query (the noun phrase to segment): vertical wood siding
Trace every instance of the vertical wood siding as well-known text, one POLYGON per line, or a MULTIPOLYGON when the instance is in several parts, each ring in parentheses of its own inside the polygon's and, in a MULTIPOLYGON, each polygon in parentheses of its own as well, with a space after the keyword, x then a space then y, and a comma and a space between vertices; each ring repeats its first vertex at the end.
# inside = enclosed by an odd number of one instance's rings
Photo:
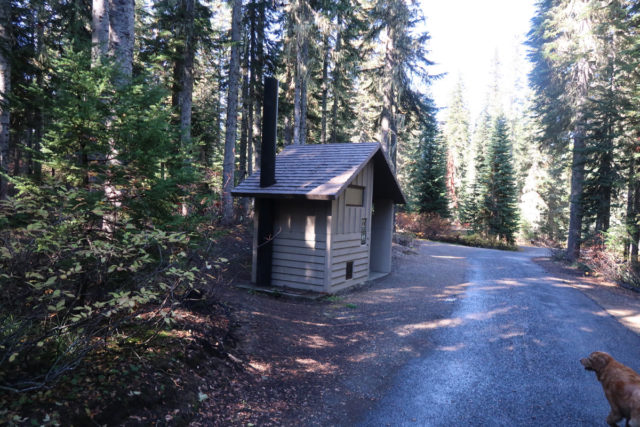
POLYGON ((329 292, 334 292, 367 281, 369 274, 369 261, 371 226, 371 215, 373 184, 373 163, 369 162, 365 167, 354 179, 350 184, 364 187, 364 202, 362 207, 346 206, 345 191, 332 203, 331 211, 332 215, 329 258, 330 262, 330 268, 328 272, 329 292), (361 245, 361 218, 367 218, 367 241, 365 245, 361 245), (348 261, 353 261, 353 279, 346 280, 346 266, 348 261))

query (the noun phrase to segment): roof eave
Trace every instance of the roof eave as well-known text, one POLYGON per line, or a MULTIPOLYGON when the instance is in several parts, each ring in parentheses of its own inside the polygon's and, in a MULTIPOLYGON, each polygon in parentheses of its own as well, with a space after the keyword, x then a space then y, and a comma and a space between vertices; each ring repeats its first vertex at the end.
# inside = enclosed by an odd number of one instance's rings
POLYGON ((335 199, 337 197, 335 195, 327 194, 315 194, 273 193, 267 191, 263 192, 254 192, 232 191, 231 194, 237 197, 251 197, 260 198, 283 199, 302 199, 309 200, 326 201, 335 199))

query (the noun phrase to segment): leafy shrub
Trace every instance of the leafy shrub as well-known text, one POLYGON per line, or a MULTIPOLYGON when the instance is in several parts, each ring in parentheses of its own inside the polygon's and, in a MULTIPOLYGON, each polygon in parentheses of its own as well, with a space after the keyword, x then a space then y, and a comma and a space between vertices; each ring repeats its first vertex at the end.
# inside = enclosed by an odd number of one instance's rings
POLYGON ((21 391, 43 387, 76 366, 87 352, 99 345, 124 321, 131 318, 140 307, 153 302, 156 315, 148 318, 150 322, 171 322, 171 307, 177 298, 197 282, 197 271, 186 262, 191 236, 184 232, 167 232, 148 225, 141 227, 121 216, 120 225, 115 232, 107 232, 100 226, 101 206, 105 201, 89 204, 88 199, 95 196, 87 191, 45 184, 35 188, 26 186, 16 198, 0 203, 0 280, 0 389, 21 391))
POLYGON ((636 287, 640 287, 640 278, 622 257, 620 252, 616 252, 616 245, 610 247, 600 244, 595 244, 581 249, 581 261, 587 269, 609 280, 625 283, 636 287))
POLYGON ((396 217, 397 225, 400 229, 414 233, 417 236, 421 238, 434 239, 443 236, 449 235, 451 232, 451 224, 450 220, 443 218, 437 214, 433 213, 426 214, 416 213, 406 213, 398 213, 396 217))

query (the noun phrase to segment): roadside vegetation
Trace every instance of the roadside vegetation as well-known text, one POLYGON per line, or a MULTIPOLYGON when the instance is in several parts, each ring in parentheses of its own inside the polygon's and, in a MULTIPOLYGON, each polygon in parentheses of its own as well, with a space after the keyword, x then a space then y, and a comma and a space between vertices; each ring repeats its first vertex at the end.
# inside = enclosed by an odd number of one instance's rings
POLYGON ((404 241, 408 239, 415 238, 425 239, 468 246, 495 249, 517 251, 518 249, 517 244, 510 244, 496 237, 484 236, 475 232, 471 229, 466 229, 454 226, 450 219, 443 218, 436 214, 428 214, 406 213, 401 212, 396 215, 397 222, 398 234, 396 241, 404 241))

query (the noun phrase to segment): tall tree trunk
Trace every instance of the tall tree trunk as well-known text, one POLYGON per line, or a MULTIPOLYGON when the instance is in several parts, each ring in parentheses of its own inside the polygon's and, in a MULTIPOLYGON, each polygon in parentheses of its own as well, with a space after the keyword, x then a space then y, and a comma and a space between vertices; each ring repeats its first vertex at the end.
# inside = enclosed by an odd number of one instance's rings
POLYGON ((601 182, 600 186, 595 228, 595 233, 600 236, 608 231, 610 225, 611 211, 611 203, 613 179, 613 143, 610 131, 606 138, 603 156, 602 157, 599 172, 601 182))
POLYGON ((264 30, 265 20, 265 1, 260 0, 255 3, 255 10, 254 17, 255 21, 254 32, 255 30, 254 44, 255 56, 252 63, 252 75, 255 75, 254 82, 255 86, 254 95, 254 103, 253 130, 252 134, 254 151, 254 160, 256 165, 260 164, 261 152, 262 146, 261 142, 262 138, 262 109, 264 94, 263 84, 265 60, 264 53, 264 48, 265 34, 264 30))
POLYGON ((302 48, 302 58, 304 63, 302 79, 300 81, 300 106, 299 129, 299 144, 306 144, 307 129, 308 97, 307 91, 308 83, 308 39, 306 36, 302 48))
POLYGON ((396 157, 397 129, 395 111, 394 70, 396 66, 394 58, 394 41, 395 33, 393 29, 387 26, 387 37, 385 51, 383 99, 383 103, 381 117, 381 141, 383 148, 389 156, 395 171, 396 165, 396 157))
MULTIPOLYGON (((114 59, 118 72, 114 82, 115 87, 123 87, 130 83, 132 77, 133 61, 133 52, 135 31, 135 0, 109 0, 109 47, 108 52, 114 59)), ((117 221, 117 211, 121 203, 122 192, 113 181, 113 174, 108 169, 104 187, 104 191, 107 199, 114 208, 112 212, 103 216, 103 229, 108 232, 114 232, 117 221)), ((118 165, 118 151, 114 140, 111 140, 107 161, 110 169, 118 165)))
POLYGON ((231 42, 232 42, 230 57, 229 74, 229 84, 227 102, 227 111, 225 140, 222 183, 222 216, 223 223, 228 224, 232 223, 233 219, 233 198, 231 193, 234 183, 235 155, 235 149, 237 130, 237 114, 238 92, 240 76, 240 57, 239 46, 241 39, 242 0, 234 0, 232 10, 231 42))
MULTIPOLYGON (((42 139, 44 135, 44 114, 42 106, 34 107, 34 138, 31 157, 33 162, 32 170, 33 176, 39 182, 42 177, 42 169, 40 159, 40 152, 42 139), (34 154, 37 159, 33 160, 34 154)), ((36 36, 36 59, 39 65, 36 77, 36 83, 38 87, 43 87, 45 54, 46 53, 44 33, 44 26, 39 23, 45 19, 45 13, 44 2, 41 2, 38 7, 34 25, 37 27, 36 36)))
POLYGON ((321 109, 321 143, 324 144, 327 142, 327 119, 328 113, 327 108, 328 88, 329 90, 328 74, 330 51, 328 36, 325 34, 323 38, 323 42, 324 52, 323 56, 322 77, 321 109))
POLYGON ((294 13, 295 24, 296 67, 295 80, 294 111, 293 144, 306 144, 306 138, 307 91, 308 71, 308 35, 309 15, 307 2, 303 0, 296 0, 296 13, 294 13))
POLYGON ((630 263, 630 248, 632 240, 633 232, 635 228, 634 201, 635 173, 636 165, 634 154, 632 149, 630 154, 627 187, 627 196, 626 219, 625 223, 627 232, 625 241, 623 257, 626 261, 630 263))
POLYGON ((244 49, 242 63, 242 87, 241 91, 242 97, 242 115, 241 124, 239 161, 237 178, 239 182, 243 181, 245 179, 247 171, 247 159, 248 137, 248 130, 249 124, 248 115, 250 99, 249 98, 249 45, 247 35, 244 36, 244 49))
POLYGON ((109 54, 113 56, 120 72, 116 85, 125 85, 129 83, 132 77, 135 17, 135 4, 134 0, 109 0, 109 21, 110 25, 109 40, 109 54))
POLYGON ((331 111, 331 119, 330 142, 334 143, 337 142, 338 134, 338 111, 341 94, 340 92, 340 88, 342 72, 342 65, 339 56, 342 52, 342 17, 338 15, 337 22, 337 31, 335 47, 334 69, 332 75, 332 91, 333 101, 331 111))
POLYGON ((179 53, 179 57, 175 65, 175 82, 174 95, 175 99, 174 104, 178 109, 180 116, 180 130, 182 147, 186 147, 190 144, 191 138, 192 99, 193 91, 193 73, 195 49, 194 32, 194 7, 195 0, 181 0, 181 8, 183 12, 184 20, 182 24, 184 37, 183 44, 179 53))
POLYGON ((10 121, 9 98, 11 91, 11 67, 9 59, 7 55, 11 51, 10 46, 10 26, 11 4, 10 0, 0 0, 0 200, 5 200, 8 196, 9 153, 9 131, 10 121))
POLYGON ((576 127, 574 135, 574 140, 572 157, 570 200, 570 210, 569 225, 566 256, 569 261, 574 261, 578 259, 580 255, 582 225, 583 219, 583 208, 582 199, 584 183, 585 169, 585 150, 586 146, 583 126, 581 124, 576 127))
POLYGON ((640 263, 638 258, 640 238, 640 224, 637 223, 640 219, 640 179, 636 176, 634 187, 633 216, 632 214, 634 225, 631 242, 630 259, 630 264, 633 272, 637 274, 640 273, 640 263))
MULTIPOLYGON (((248 115, 250 102, 249 95, 249 50, 248 35, 245 33, 244 42, 244 48, 242 68, 242 112, 239 161, 239 168, 236 181, 241 182, 247 177, 248 161, 248 151, 249 141, 248 136, 249 120, 248 115)), ((243 217, 247 217, 249 210, 249 197, 243 197, 240 202, 243 217)))
POLYGON ((92 17, 92 64, 98 64, 101 58, 107 55, 109 47, 109 34, 110 30, 109 7, 109 0, 93 0, 92 17))
MULTIPOLYGON (((291 114, 285 114, 283 121, 284 122, 283 131, 284 145, 287 146, 293 144, 293 126, 294 126, 291 114)), ((294 73, 292 73, 292 67, 287 67, 286 77, 285 78, 286 86, 285 97, 288 99, 292 99, 295 95, 293 87, 295 86, 294 77, 294 73)))

